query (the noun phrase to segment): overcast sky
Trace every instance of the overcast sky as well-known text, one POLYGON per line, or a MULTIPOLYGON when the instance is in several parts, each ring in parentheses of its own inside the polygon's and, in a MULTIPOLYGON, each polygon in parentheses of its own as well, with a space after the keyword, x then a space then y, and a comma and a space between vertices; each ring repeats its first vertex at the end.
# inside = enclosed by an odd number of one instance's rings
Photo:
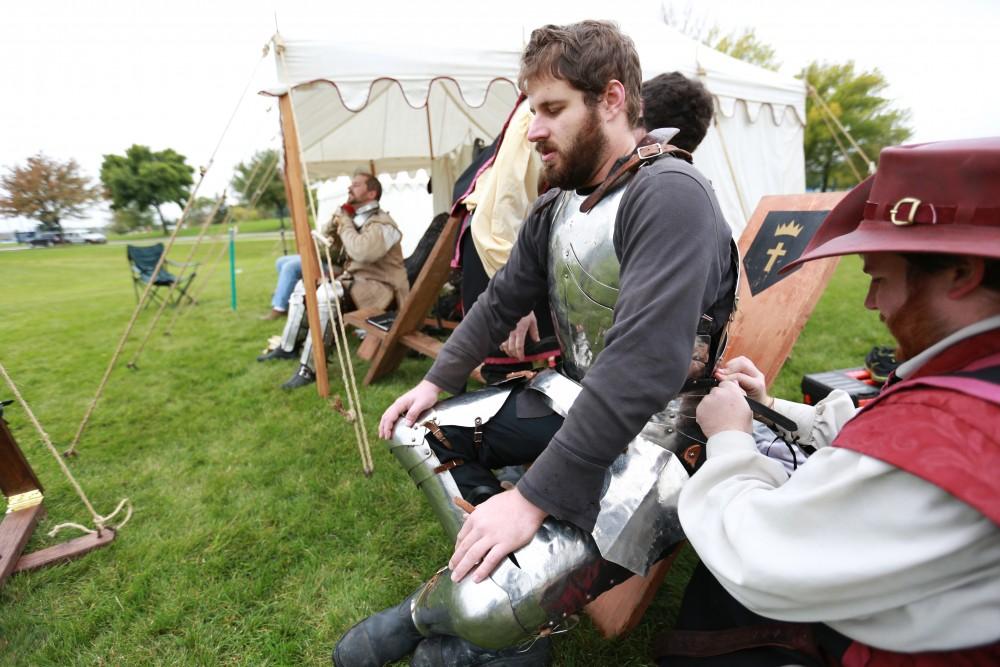
MULTIPOLYGON (((516 3, 456 3, 370 0, 364 3, 233 0, 110 1, 34 0, 4 4, 0 24, 0 79, 4 92, 0 113, 0 168, 9 167, 40 151, 60 160, 75 158, 95 181, 104 153, 121 153, 133 143, 178 150, 195 167, 215 160, 200 194, 220 193, 232 175, 232 166, 262 148, 278 146, 278 114, 273 100, 253 94, 274 80, 273 58, 260 56, 277 23, 287 35, 304 22, 329 27, 331 39, 342 31, 369 31, 376 40, 379 16, 408 16, 431 21, 436 12, 476 12, 481 29, 489 29, 485 10, 517 7, 516 3), (222 134, 239 103, 239 108, 224 138, 222 134)), ((726 30, 753 27, 761 39, 774 47, 785 71, 793 73, 813 59, 837 62, 853 59, 861 69, 879 68, 891 84, 886 94, 912 113, 913 140, 923 141, 999 134, 1000 86, 996 85, 1000 53, 1000 3, 994 0, 906 1, 841 0, 835 3, 800 0, 698 0, 695 15, 726 30)), ((628 10, 631 2, 601 3, 603 19, 628 10)), ((107 215, 95 210, 94 221, 102 224, 107 215)), ((674 1, 675 11, 683 12, 689 4, 674 1)), ((0 232, 11 227, 0 219, 0 232)))

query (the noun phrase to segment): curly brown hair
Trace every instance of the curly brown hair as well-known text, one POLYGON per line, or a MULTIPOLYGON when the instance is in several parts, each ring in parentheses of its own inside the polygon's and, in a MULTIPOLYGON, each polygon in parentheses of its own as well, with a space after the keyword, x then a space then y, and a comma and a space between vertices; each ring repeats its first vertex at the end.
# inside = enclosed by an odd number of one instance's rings
POLYGON ((630 126, 637 126, 640 116, 640 94, 641 70, 639 58, 633 40, 619 30, 618 25, 607 21, 588 20, 564 26, 548 25, 534 30, 522 55, 518 84, 523 91, 528 81, 539 76, 547 76, 566 81, 574 88, 581 91, 588 106, 596 105, 611 80, 618 80, 625 89, 626 112, 630 126))

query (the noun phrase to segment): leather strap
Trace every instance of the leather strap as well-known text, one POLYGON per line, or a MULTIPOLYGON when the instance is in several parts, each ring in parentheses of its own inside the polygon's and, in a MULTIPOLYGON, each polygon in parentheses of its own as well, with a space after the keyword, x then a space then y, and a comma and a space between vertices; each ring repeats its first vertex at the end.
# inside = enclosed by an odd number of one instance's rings
POLYGON ((708 631, 675 630, 659 635, 654 643, 654 659, 670 656, 703 657, 725 655, 752 648, 769 647, 781 648, 797 651, 817 659, 823 663, 827 663, 818 646, 813 627, 809 624, 775 622, 722 630, 708 631))
POLYGON ((463 461, 460 459, 450 459, 450 460, 434 468, 433 471, 434 474, 439 474, 457 467, 463 464, 463 461))
POLYGON ((690 163, 694 160, 689 152, 667 143, 654 143, 639 146, 627 161, 604 180, 592 194, 586 198, 580 207, 580 212, 587 213, 612 189, 632 176, 644 162, 654 160, 663 155, 670 155, 684 160, 690 163))
POLYGON ((435 439, 437 440, 448 449, 453 450, 454 448, 437 423, 433 420, 428 420, 423 423, 424 427, 428 429, 435 439))

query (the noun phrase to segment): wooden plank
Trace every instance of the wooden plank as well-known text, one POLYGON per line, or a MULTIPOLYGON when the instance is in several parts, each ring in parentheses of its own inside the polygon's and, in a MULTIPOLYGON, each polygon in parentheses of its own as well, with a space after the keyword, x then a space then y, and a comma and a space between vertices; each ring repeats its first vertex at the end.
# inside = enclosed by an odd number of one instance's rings
MULTIPOLYGON (((796 271, 753 296, 742 265, 739 289, 739 305, 736 316, 730 327, 729 344, 725 355, 727 359, 742 355, 752 359, 765 375, 769 387, 776 377, 819 299, 836 266, 837 258, 807 263, 796 271)), ((623 584, 605 593, 586 608, 594 624, 605 637, 613 637, 629 631, 637 625, 660 585, 669 563, 661 572, 652 570, 647 577, 633 577, 623 584)), ((844 196, 842 192, 763 197, 738 242, 742 259, 757 237, 768 214, 775 212, 828 211, 844 196)), ((786 263, 794 257, 782 256, 786 263)))
POLYGON ((116 538, 116 532, 110 528, 104 528, 99 536, 97 533, 88 534, 23 556, 17 561, 14 572, 32 571, 53 564, 65 562, 79 557, 91 551, 109 544, 116 538))
POLYGON ((412 332, 401 337, 400 342, 408 348, 416 351, 428 357, 435 358, 444 344, 439 340, 421 332, 412 332))
POLYGON ((452 216, 448 220, 427 259, 405 302, 401 307, 394 323, 384 340, 370 366, 363 383, 367 385, 396 369, 406 354, 406 347, 402 343, 402 337, 417 331, 435 301, 450 272, 450 261, 454 251, 460 219, 452 216))
POLYGON ((450 330, 454 330, 461 323, 457 321, 447 320, 442 320, 432 317, 427 317, 424 321, 424 326, 434 328, 438 328, 450 330))
POLYGON ((370 318, 384 313, 378 309, 359 309, 350 312, 344 313, 343 316, 345 324, 359 328, 365 329, 374 328, 382 331, 367 321, 370 318))
POLYGON ((0 417, 0 491, 5 496, 9 497, 35 490, 42 491, 42 486, 17 444, 5 420, 0 417))
POLYGON ((381 345, 382 341, 381 337, 374 335, 367 335, 362 341, 357 350, 358 357, 366 361, 371 361, 377 353, 381 345))
POLYGON ((305 188, 299 143, 290 93, 279 96, 279 108, 284 145, 286 190, 290 195, 288 202, 297 249, 302 265, 302 278, 305 289, 308 322, 313 345, 312 350, 316 376, 316 385, 319 395, 325 397, 329 395, 329 387, 323 331, 320 324, 317 291, 321 274, 308 219, 308 210, 305 198, 305 188))
POLYGON ((7 514, 0 524, 0 587, 10 574, 15 571, 15 567, 43 512, 43 504, 38 505, 7 514))
POLYGON ((672 550, 670 554, 655 564, 645 576, 634 575, 621 584, 599 596, 596 600, 586 607, 586 612, 594 618, 602 620, 600 624, 595 623, 599 632, 606 638, 616 637, 629 631, 636 626, 649 606, 673 562, 681 548, 680 544, 672 550))

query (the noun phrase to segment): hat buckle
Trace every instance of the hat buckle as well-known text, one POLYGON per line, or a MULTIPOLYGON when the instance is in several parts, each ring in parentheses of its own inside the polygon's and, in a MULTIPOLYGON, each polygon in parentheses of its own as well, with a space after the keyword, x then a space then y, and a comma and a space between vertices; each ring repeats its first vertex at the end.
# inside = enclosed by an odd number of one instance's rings
MULTIPOLYGON (((922 204, 921 200, 914 197, 904 197, 897 201, 890 211, 890 222, 897 226, 908 226, 915 223, 915 217, 917 210, 922 204), (906 218, 897 218, 901 207, 905 204, 911 204, 906 218)), ((930 224, 937 224, 937 216, 935 207, 928 203, 927 205, 931 210, 932 219, 930 224)))

